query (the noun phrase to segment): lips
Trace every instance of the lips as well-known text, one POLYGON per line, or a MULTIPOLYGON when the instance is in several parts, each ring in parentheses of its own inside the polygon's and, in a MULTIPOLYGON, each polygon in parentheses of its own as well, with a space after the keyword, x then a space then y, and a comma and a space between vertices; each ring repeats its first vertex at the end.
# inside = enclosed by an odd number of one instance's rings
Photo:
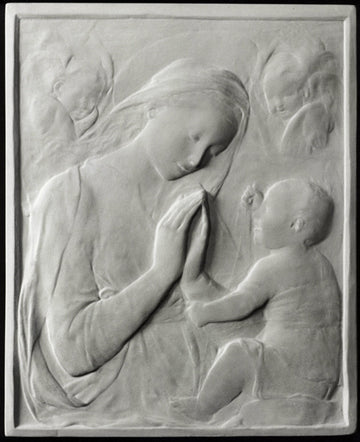
POLYGON ((277 110, 276 113, 282 118, 288 118, 292 115, 291 114, 288 110, 284 109, 280 110, 277 110))

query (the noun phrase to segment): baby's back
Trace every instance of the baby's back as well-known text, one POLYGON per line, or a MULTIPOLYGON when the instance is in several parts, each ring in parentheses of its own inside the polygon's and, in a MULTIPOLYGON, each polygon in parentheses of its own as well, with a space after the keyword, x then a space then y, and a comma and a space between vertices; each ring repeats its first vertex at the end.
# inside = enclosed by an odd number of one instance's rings
POLYGON ((274 273, 279 279, 278 290, 266 305, 264 312, 266 324, 264 329, 258 338, 266 344, 277 349, 288 364, 297 372, 309 379, 323 379, 334 380, 338 375, 340 344, 340 314, 341 316, 339 289, 334 272, 331 265, 324 256, 314 250, 310 250, 303 255, 292 254, 281 256, 274 256, 274 273))

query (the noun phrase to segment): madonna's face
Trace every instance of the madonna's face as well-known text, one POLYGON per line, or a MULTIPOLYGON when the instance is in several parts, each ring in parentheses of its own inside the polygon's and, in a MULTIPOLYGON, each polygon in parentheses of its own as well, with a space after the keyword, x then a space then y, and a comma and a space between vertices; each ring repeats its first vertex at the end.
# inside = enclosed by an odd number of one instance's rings
POLYGON ((195 103, 170 106, 159 109, 154 117, 150 119, 144 130, 145 147, 151 162, 161 177, 167 180, 174 180, 189 174, 205 166, 212 158, 226 149, 235 135, 237 129, 236 124, 227 120, 222 106, 215 104, 210 98, 202 98, 195 103))

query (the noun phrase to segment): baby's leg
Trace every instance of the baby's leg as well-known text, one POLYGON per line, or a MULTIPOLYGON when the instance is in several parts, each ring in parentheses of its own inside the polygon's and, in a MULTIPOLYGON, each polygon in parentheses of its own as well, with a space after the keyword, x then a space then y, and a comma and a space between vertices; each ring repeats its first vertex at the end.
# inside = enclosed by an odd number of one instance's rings
POLYGON ((254 376, 254 367, 248 353, 244 350, 239 342, 233 341, 223 348, 217 357, 206 378, 198 396, 198 407, 204 413, 209 414, 213 414, 228 404, 243 391, 246 385, 253 382, 254 376))
POLYGON ((253 364, 249 357, 248 353, 244 350, 239 342, 233 341, 221 350, 205 379, 204 383, 198 396, 191 398, 184 398, 173 401, 173 406, 183 413, 196 419, 202 420, 206 420, 210 419, 212 415, 228 404, 243 391, 245 386, 253 382, 254 376, 253 364))

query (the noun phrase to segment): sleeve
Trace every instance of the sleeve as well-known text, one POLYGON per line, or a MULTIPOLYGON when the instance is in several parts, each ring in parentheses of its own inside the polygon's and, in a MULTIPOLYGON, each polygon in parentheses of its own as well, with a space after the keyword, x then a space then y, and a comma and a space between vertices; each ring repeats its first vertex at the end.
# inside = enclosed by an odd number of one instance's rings
MULTIPOLYGON (((30 250, 26 266, 19 310, 19 339, 21 360, 24 367, 23 378, 28 402, 35 415, 49 415, 49 410, 54 413, 64 409, 84 406, 90 403, 113 382, 121 369, 127 350, 127 346, 108 362, 93 372, 75 377, 65 369, 59 359, 59 355, 69 342, 61 340, 61 333, 67 332, 76 313, 85 308, 99 297, 88 252, 86 232, 86 212, 81 207, 85 185, 81 182, 79 169, 72 169, 52 180, 42 190, 35 205, 31 221, 30 236, 30 250)), ((89 335, 88 330, 94 328, 96 321, 92 322, 91 315, 84 315, 86 322, 79 321, 71 336, 76 341, 74 347, 85 352, 89 345, 82 340, 89 335)), ((72 352, 72 358, 78 360, 83 355, 72 352)))
POLYGON ((72 168, 51 179, 41 190, 35 202, 30 215, 28 252, 26 256, 18 312, 18 339, 21 376, 27 401, 34 414, 41 405, 42 399, 41 379, 48 379, 47 367, 36 347, 40 333, 43 327, 59 269, 62 256, 69 238, 73 222, 76 215, 80 194, 79 168, 72 168))

